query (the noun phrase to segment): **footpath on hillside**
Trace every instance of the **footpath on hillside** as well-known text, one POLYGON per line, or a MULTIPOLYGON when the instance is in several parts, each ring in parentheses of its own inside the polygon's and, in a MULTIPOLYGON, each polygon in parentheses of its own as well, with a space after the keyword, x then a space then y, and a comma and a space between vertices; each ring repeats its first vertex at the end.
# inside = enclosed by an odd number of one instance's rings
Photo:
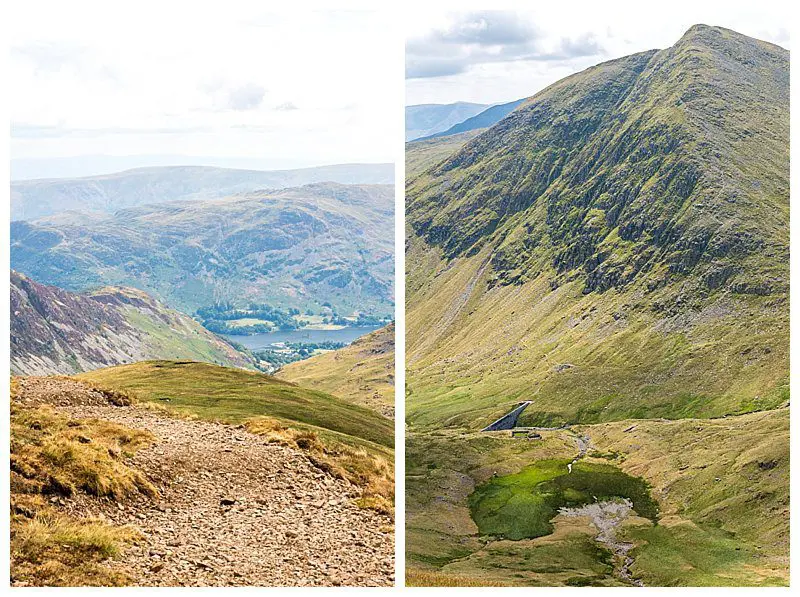
POLYGON ((116 406, 78 382, 63 378, 21 378, 19 400, 30 405, 46 403, 75 418, 96 418, 151 432, 157 441, 139 451, 126 462, 144 473, 159 491, 155 499, 141 496, 121 502, 79 494, 60 499, 60 508, 77 517, 100 517, 114 524, 131 525, 140 530, 145 540, 118 554, 109 564, 130 575, 135 585, 152 586, 290 586, 343 585, 386 586, 394 583, 394 530, 391 518, 356 506, 357 488, 314 467, 300 451, 274 444, 235 426, 172 417, 140 405, 116 406))

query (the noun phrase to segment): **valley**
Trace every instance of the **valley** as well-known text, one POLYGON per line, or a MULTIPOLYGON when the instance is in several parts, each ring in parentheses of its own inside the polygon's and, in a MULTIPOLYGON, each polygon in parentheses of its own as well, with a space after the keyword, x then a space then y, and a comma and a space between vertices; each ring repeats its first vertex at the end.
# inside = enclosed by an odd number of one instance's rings
MULTIPOLYGON (((393 195, 391 186, 321 182, 310 186, 272 190, 225 187, 266 179, 254 173, 185 169, 125 172, 95 180, 30 182, 26 193, 67 194, 62 207, 83 206, 12 224, 14 263, 27 273, 11 272, 12 457, 11 584, 18 586, 384 586, 394 581, 394 518, 393 327, 375 342, 358 339, 393 319, 393 195), (292 363, 303 384, 269 375, 292 363), (177 201, 147 203, 160 192, 182 194, 177 201), (348 350, 354 339, 361 350, 348 350)), ((360 176, 358 168, 333 168, 332 174, 360 176)), ((386 168, 367 168, 369 175, 384 176, 386 168)))
POLYGON ((677 421, 642 419, 578 426, 563 430, 540 430, 540 440, 510 439, 507 432, 447 431, 409 434, 407 441, 407 582, 412 585, 435 586, 585 586, 626 586, 638 581, 645 586, 727 586, 784 585, 788 583, 789 449, 789 411, 783 409, 719 419, 685 419, 677 421), (633 560, 627 564, 599 536, 597 520, 575 506, 618 502, 633 497, 633 511, 615 531, 618 542, 630 544, 625 553, 633 560), (537 500, 535 491, 551 492, 552 479, 570 479, 566 464, 579 452, 574 435, 587 435, 592 445, 573 471, 595 471, 593 479, 571 481, 591 488, 590 498, 564 487, 568 501, 551 504, 537 500), (630 579, 620 574, 624 564, 630 571, 630 579), (614 498, 604 503, 601 490, 614 498))
POLYGON ((550 85, 486 128, 407 143, 406 336, 406 580, 412 586, 780 586, 788 585, 789 266, 789 53, 784 49, 717 26, 695 25, 673 46, 606 61, 550 85), (511 431, 486 428, 512 411, 517 418, 511 431))

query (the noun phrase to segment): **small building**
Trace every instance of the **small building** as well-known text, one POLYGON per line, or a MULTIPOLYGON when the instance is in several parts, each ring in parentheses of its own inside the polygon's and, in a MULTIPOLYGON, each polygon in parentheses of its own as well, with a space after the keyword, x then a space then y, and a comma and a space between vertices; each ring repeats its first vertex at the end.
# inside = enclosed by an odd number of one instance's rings
POLYGON ((514 438, 534 440, 543 438, 539 433, 535 430, 530 428, 512 428, 511 431, 511 437, 514 438))

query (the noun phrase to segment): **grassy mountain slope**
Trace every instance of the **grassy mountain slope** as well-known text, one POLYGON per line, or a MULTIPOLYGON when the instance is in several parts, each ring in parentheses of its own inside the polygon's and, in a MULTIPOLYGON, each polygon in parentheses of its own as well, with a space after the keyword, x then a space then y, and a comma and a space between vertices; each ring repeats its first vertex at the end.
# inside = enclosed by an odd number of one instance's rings
POLYGON ((78 375, 78 379, 87 380, 100 386, 131 394, 139 400, 158 403, 180 412, 229 423, 239 423, 257 416, 273 417, 294 427, 311 429, 324 435, 346 440, 361 445, 373 445, 393 448, 393 427, 392 422, 367 409, 320 391, 306 389, 264 374, 202 363, 175 361, 149 361, 98 370, 78 375))
POLYGON ((406 106, 405 111, 406 141, 408 141, 443 131, 485 110, 489 105, 464 102, 457 102, 452 104, 423 104, 406 106))
POLYGON ((409 422, 420 427, 457 426, 480 428, 521 398, 534 400, 521 422, 595 422, 637 417, 707 417, 776 407, 788 401, 788 253, 789 167, 788 51, 721 28, 697 25, 674 46, 603 63, 551 85, 445 159, 424 170, 407 184, 409 236, 407 259, 409 422))
POLYGON ((392 186, 322 183, 298 188, 259 192, 215 200, 174 202, 138 207, 107 214, 65 213, 32 222, 12 222, 11 247, 13 267, 41 281, 75 291, 108 284, 137 287, 186 312, 225 300, 244 307, 252 302, 282 307, 317 308, 323 297, 344 315, 356 310, 382 315, 392 313, 393 289, 393 195, 392 186))
POLYGON ((112 213, 118 210, 148 204, 179 200, 194 200, 220 198, 239 193, 298 186, 329 181, 346 184, 392 184, 394 174, 392 164, 345 164, 293 170, 273 171, 244 170, 198 166, 175 166, 139 168, 106 175, 64 179, 43 179, 11 182, 11 220, 31 220, 67 211, 93 211, 112 213))
POLYGON ((68 374, 146 359, 163 358, 189 359, 236 367, 254 368, 252 360, 206 330, 191 318, 167 308, 144 293, 130 288, 107 287, 87 294, 75 294, 55 287, 42 285, 12 270, 11 275, 11 322, 10 337, 12 373, 29 375, 68 374))
POLYGON ((296 383, 301 386, 320 390, 375 410, 386 416, 393 417, 395 397, 394 380, 395 375, 394 346, 394 324, 390 324, 357 340, 346 347, 287 365, 276 372, 276 377, 296 383))
POLYGON ((789 409, 778 410, 710 420, 635 420, 583 426, 567 430, 542 431, 539 441, 512 440, 504 433, 464 433, 449 431, 409 435, 406 454, 408 582, 419 585, 521 585, 525 586, 592 585, 616 586, 622 584, 614 573, 615 564, 608 551, 594 542, 596 531, 586 519, 555 516, 552 533, 533 539, 514 541, 480 535, 469 509, 469 495, 492 479, 506 479, 535 463, 576 457, 576 437, 590 438, 590 448, 581 463, 614 467, 631 476, 647 481, 651 497, 659 503, 657 524, 638 515, 621 526, 621 540, 634 542, 632 573, 647 586, 721 586, 786 585, 788 581, 789 499, 789 409))

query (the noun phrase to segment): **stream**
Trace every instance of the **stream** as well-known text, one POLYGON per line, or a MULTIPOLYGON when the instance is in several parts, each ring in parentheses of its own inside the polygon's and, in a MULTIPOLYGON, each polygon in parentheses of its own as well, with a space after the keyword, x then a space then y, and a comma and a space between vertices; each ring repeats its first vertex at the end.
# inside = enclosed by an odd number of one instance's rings
POLYGON ((634 561, 629 553, 635 544, 618 540, 616 536, 616 531, 633 512, 633 503, 627 499, 620 500, 605 501, 574 508, 560 508, 559 514, 569 517, 587 517, 591 520, 591 524, 599 531, 595 539, 609 548, 620 563, 618 574, 624 580, 634 586, 644 586, 642 581, 634 578, 630 572, 630 568, 634 561))

